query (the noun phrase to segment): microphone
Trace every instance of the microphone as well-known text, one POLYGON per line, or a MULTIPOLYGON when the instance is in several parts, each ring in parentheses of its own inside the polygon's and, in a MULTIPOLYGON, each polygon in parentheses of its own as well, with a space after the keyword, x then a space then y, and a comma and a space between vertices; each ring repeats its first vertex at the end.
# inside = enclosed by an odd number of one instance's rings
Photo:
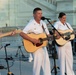
POLYGON ((9 46, 11 44, 7 44, 4 46, 9 46))
POLYGON ((13 57, 12 56, 10 57, 5 58, 5 60, 13 60, 13 57))
POLYGON ((44 16, 40 18, 42 19, 40 20, 46 20, 44 19, 48 20, 52 20, 49 18, 45 18, 44 16))
POLYGON ((0 65, 0 69, 4 69, 4 66, 0 65))

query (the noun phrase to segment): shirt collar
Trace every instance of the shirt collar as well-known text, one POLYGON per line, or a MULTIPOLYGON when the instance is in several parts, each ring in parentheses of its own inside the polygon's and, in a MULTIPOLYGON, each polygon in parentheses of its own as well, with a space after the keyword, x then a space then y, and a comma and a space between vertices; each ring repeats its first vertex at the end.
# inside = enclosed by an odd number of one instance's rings
POLYGON ((35 21, 35 20, 34 18, 34 23, 38 25, 42 25, 42 22, 40 20, 40 24, 35 21))

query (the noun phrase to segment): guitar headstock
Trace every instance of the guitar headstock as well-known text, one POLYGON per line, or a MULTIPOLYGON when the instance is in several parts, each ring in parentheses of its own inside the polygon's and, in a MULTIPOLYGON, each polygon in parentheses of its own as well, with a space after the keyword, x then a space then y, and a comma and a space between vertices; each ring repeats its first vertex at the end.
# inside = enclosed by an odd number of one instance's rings
POLYGON ((2 33, 0 36, 0 38, 7 36, 11 36, 21 32, 23 30, 19 29, 17 29, 6 33, 2 33))
POLYGON ((13 31, 16 33, 16 34, 22 32, 22 30, 21 29, 17 29, 13 31))
POLYGON ((16 29, 12 31, 11 30, 10 36, 13 35, 18 34, 23 31, 20 29, 16 29))

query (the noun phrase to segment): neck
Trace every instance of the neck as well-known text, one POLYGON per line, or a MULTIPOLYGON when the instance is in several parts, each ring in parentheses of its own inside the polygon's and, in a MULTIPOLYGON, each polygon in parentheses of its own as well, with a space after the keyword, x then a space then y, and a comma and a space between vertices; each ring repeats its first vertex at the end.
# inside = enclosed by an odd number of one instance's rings
POLYGON ((65 23, 61 21, 62 24, 65 25, 65 23))
POLYGON ((39 24, 40 24, 40 20, 35 19, 35 21, 39 24))

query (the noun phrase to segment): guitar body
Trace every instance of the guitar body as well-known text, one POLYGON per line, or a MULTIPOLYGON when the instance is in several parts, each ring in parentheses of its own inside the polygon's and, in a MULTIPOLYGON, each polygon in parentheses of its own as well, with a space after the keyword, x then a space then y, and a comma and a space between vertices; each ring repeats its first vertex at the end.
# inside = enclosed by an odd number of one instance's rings
POLYGON ((59 39, 55 39, 55 41, 57 44, 57 45, 61 46, 65 45, 68 41, 72 40, 76 37, 75 36, 72 30, 68 29, 68 30, 63 31, 65 30, 57 30, 61 33, 65 35, 63 36, 65 39, 66 35, 68 37, 69 34, 70 38, 68 40, 64 39, 61 37, 59 39), (69 32, 69 33, 68 34, 68 32, 69 32))
MULTIPOLYGON (((43 43, 39 46, 34 45, 33 43, 25 39, 23 39, 23 41, 24 47, 27 52, 34 52, 39 49, 39 48, 44 47, 47 45, 48 41, 43 41, 43 43)), ((37 39, 42 38, 42 39, 47 37, 45 33, 38 34, 34 34, 32 32, 31 34, 27 34, 29 37, 37 39)))

